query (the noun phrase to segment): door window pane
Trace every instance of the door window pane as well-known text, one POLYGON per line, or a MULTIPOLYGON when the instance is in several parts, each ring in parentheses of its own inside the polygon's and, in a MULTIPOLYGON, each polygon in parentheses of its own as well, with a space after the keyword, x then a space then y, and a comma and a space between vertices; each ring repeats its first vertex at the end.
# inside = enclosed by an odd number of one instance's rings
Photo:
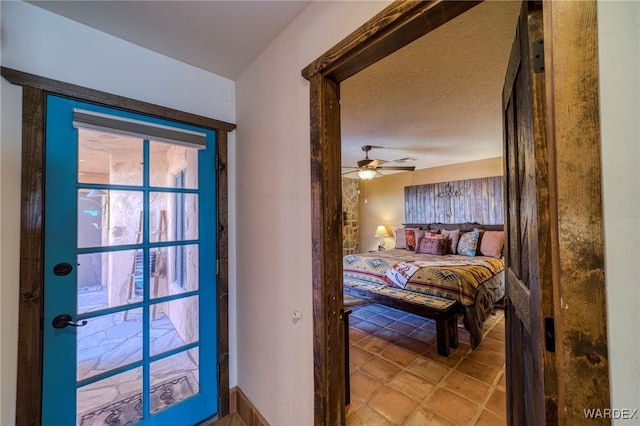
POLYGON ((143 182, 143 139, 111 133, 80 128, 78 132, 78 182, 83 183, 125 185, 141 186, 143 182))
MULTIPOLYGON (((141 288, 136 288, 137 282, 134 276, 138 267, 140 276, 143 270, 136 265, 136 250, 126 250, 113 252, 84 254, 78 255, 77 267, 78 297, 77 312, 81 314, 124 305, 138 301, 136 296, 141 295, 141 288)), ((141 286, 141 276, 139 281, 141 286)))
POLYGON ((194 348, 151 363, 151 395, 150 399, 151 403, 151 413, 155 413, 167 408, 172 405, 193 395, 199 393, 199 352, 198 348, 194 348))
POLYGON ((158 187, 198 189, 198 149, 173 144, 151 141, 149 145, 150 147, 150 185, 158 187), (182 173, 182 180, 176 180, 176 176, 182 173))
POLYGON ((152 356, 189 344, 197 342, 199 338, 199 317, 198 296, 193 296, 174 300, 157 304, 151 306, 150 331, 150 352, 152 356))
POLYGON ((123 320, 123 313, 116 313, 99 316, 87 319, 86 325, 77 328, 77 377, 78 381, 122 367, 142 359, 142 324, 141 309, 125 311, 127 320, 123 320))
POLYGON ((78 248, 113 246, 129 244, 137 244, 142 242, 143 220, 142 216, 143 200, 143 193, 138 191, 110 190, 100 190, 78 189, 78 248))
POLYGON ((101 247, 107 236, 106 232, 108 224, 108 191, 82 189, 78 191, 78 207, 77 212, 78 216, 78 247, 101 247))
POLYGON ((149 215, 150 225, 150 242, 194 240, 198 238, 198 195, 187 193, 153 192, 150 195, 150 211, 149 215))
POLYGON ((82 426, 109 425, 130 425, 142 419, 142 368, 136 368, 79 388, 77 392, 77 425, 82 426))
POLYGON ((150 298, 154 299, 182 293, 186 291, 198 291, 199 269, 198 251, 199 247, 196 243, 191 245, 173 246, 157 248, 151 249, 150 268, 150 298))

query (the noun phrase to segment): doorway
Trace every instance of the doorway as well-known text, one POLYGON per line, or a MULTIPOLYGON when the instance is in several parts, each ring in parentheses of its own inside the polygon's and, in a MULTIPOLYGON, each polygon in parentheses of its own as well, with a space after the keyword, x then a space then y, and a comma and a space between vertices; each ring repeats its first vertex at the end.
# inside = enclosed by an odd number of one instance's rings
MULTIPOLYGON (((212 263, 211 280, 215 276, 218 285, 205 297, 207 303, 218 307, 213 329, 207 329, 215 344, 213 351, 216 361, 203 368, 213 373, 215 385, 201 391, 213 400, 207 402, 208 407, 217 406, 218 415, 225 416, 229 411, 228 330, 228 316, 227 295, 228 289, 227 184, 226 166, 227 156, 227 133, 235 129, 235 125, 182 112, 9 69, 2 67, 2 76, 13 84, 23 86, 23 132, 22 203, 19 327, 18 350, 19 354, 16 417, 16 425, 42 423, 43 382, 44 286, 45 269, 42 254, 44 250, 44 202, 43 191, 46 100, 52 94, 70 100, 75 99, 117 110, 116 114, 153 116, 156 123, 169 119, 169 127, 202 128, 215 134, 207 168, 216 177, 210 189, 213 201, 210 208, 202 212, 215 230, 214 248, 218 262, 212 263)), ((149 331, 159 328, 151 326, 154 304, 156 320, 168 320, 167 305, 174 301, 173 296, 154 298, 152 291, 148 300, 139 297, 149 291, 143 287, 147 280, 151 286, 155 278, 150 270, 145 278, 145 264, 152 268, 155 262, 149 249, 153 244, 162 249, 177 245, 186 246, 192 241, 175 242, 164 239, 160 242, 142 242, 142 272, 130 287, 126 281, 124 288, 133 290, 127 304, 83 313, 86 318, 71 316, 70 321, 80 325, 91 317, 115 312, 118 323, 134 327, 138 316, 149 323, 149 331), (124 311, 130 311, 127 319, 123 321, 124 311), (141 316, 145 309, 148 314, 141 316)), ((73 191, 79 199, 92 199, 90 203, 83 202, 83 214, 89 217, 79 223, 96 228, 108 223, 105 206, 111 202, 103 191, 125 189, 97 183, 82 183, 73 191)), ((97 256, 90 256, 94 266, 79 275, 83 280, 82 293, 97 289, 97 275, 109 270, 108 263, 93 262, 97 256)), ((184 350, 175 347, 170 350, 160 350, 161 354, 151 355, 151 362, 169 357, 184 350)), ((136 248, 135 240, 133 246, 127 245, 116 248, 83 248, 79 251, 106 253, 126 248, 136 248)), ((161 215, 152 215, 144 223, 152 224, 151 229, 162 223, 161 215)), ((174 186, 157 192, 184 193, 194 192, 192 188, 178 189, 174 186)), ((97 292, 91 295, 96 296, 102 304, 109 297, 97 292)), ((122 265, 125 270, 133 267, 132 256, 122 265)), ((179 321, 171 321, 166 330, 172 333, 179 321)), ((94 241, 101 232, 89 232, 89 241, 94 241)), ((167 201, 167 218, 172 203, 167 201)), ((96 380, 102 376, 96 375, 87 380, 96 380)), ((70 325, 60 330, 70 330, 74 326, 70 325)), ((76 216, 75 203, 71 215, 76 216)), ((170 225, 161 225, 164 230, 170 225)), ((184 296, 192 296, 185 291, 184 296)), ((201 381, 199 386, 207 386, 201 381)))
POLYGON ((198 262, 205 258, 216 258, 216 228, 206 213, 214 210, 215 175, 209 165, 215 162, 215 131, 181 125, 49 95, 47 99, 45 187, 45 282, 43 392, 43 422, 84 425, 105 422, 152 424, 182 421, 196 423, 217 414, 216 338, 205 330, 215 326, 217 317, 215 306, 210 303, 216 293, 216 275, 211 262, 198 262), (200 364, 200 358, 214 361, 200 364))
MULTIPOLYGON (((313 255, 315 398, 315 424, 344 424, 343 351, 328 348, 341 348, 344 339, 339 315, 342 307, 341 270, 341 244, 340 155, 340 82, 401 47, 465 12, 478 3, 436 1, 427 3, 396 2, 304 69, 302 75, 310 81, 311 103, 311 164, 313 255)), ((565 49, 564 53, 581 59, 567 67, 553 68, 555 56, 545 57, 545 69, 550 81, 547 93, 551 178, 551 214, 562 220, 562 212, 571 212, 577 201, 586 208, 572 214, 571 224, 578 215, 579 222, 594 231, 580 247, 602 262, 602 215, 599 185, 585 185, 591 175, 587 167, 564 167, 559 175, 555 174, 557 158, 566 161, 577 147, 573 142, 578 132, 582 141, 588 140, 594 148, 585 152, 589 157, 588 164, 599 164, 599 135, 595 118, 587 130, 582 130, 576 117, 572 118, 552 106, 559 100, 554 97, 554 88, 568 88, 569 97, 561 100, 581 110, 597 110, 597 57, 590 48, 581 45, 573 50, 572 40, 580 40, 586 30, 595 40, 595 2, 566 5, 544 4, 545 48, 555 53, 559 47, 565 49), (586 90, 590 102, 581 104, 577 101, 586 90), (585 75, 583 79, 574 78, 576 74, 585 75), (558 30, 567 23, 566 31, 558 30), (572 186, 569 182, 585 182, 572 186), (579 66, 587 62, 591 67, 579 66)), ((608 388, 608 373, 601 359, 606 359, 606 322, 603 285, 596 298, 588 297, 602 321, 598 325, 586 319, 579 327, 574 318, 588 314, 583 305, 586 294, 575 291, 590 274, 577 260, 581 255, 567 243, 584 234, 576 225, 556 229, 552 219, 553 284, 555 291, 574 300, 582 308, 573 310, 571 319, 556 303, 554 307, 556 340, 564 343, 556 347, 559 370, 575 372, 568 377, 559 377, 559 402, 571 400, 574 407, 594 403, 587 400, 584 388, 608 388), (599 372, 587 374, 578 366, 591 358, 597 362, 599 372), (589 340, 588 346, 568 340, 572 330, 589 340), (563 358, 570 353, 580 352, 579 358, 563 358), (564 267, 567 263, 572 265, 571 272, 564 267)), ((600 406, 608 406, 608 392, 596 392, 600 406)), ((578 419, 583 413, 576 409, 565 415, 578 419)), ((552 410, 547 412, 552 418, 555 414, 552 410)))

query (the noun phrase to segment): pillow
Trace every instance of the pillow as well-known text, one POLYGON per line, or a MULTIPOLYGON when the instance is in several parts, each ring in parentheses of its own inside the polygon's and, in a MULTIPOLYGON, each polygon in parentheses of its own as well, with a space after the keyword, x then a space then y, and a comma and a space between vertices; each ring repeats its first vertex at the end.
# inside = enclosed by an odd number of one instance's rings
POLYGON ((460 229, 452 230, 445 230, 443 229, 441 233, 447 237, 447 254, 457 254, 457 247, 460 235, 460 229))
POLYGON ((479 251, 481 255, 497 258, 501 258, 504 242, 505 240, 504 231, 485 231, 480 243, 479 251))
POLYGON ((409 228, 405 228, 406 246, 407 250, 415 251, 418 240, 424 236, 425 232, 424 230, 409 228))
POLYGON ((411 250, 415 250, 416 243, 415 232, 416 230, 412 228, 405 228, 404 233, 405 231, 405 237, 406 249, 411 250))
POLYGON ((448 241, 447 237, 444 235, 436 235, 432 236, 425 236, 419 240, 419 245, 416 249, 416 253, 420 253, 438 255, 442 255, 446 254, 446 250, 448 241))
POLYGON ((424 237, 424 231, 421 229, 405 228, 404 232, 407 240, 407 250, 415 251, 417 245, 420 238, 424 237))
POLYGON ((459 255, 464 255, 472 257, 475 256, 479 237, 479 230, 472 230, 474 231, 467 232, 461 235, 457 247, 457 251, 459 255))
POLYGON ((397 228, 395 231, 395 248, 398 249, 406 249, 406 239, 405 228, 397 228))

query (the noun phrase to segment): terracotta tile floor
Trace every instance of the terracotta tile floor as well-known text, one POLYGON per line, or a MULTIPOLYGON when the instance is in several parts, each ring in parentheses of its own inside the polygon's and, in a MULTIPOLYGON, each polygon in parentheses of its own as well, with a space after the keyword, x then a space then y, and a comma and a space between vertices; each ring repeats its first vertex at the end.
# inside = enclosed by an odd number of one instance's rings
POLYGON ((352 313, 349 319, 350 354, 351 402, 346 411, 347 425, 486 425, 497 426, 505 424, 504 329, 503 311, 499 310, 485 321, 483 342, 473 352, 469 345, 469 336, 465 329, 459 328, 460 344, 447 358, 437 355, 435 323, 423 318, 377 304, 351 305, 352 313))

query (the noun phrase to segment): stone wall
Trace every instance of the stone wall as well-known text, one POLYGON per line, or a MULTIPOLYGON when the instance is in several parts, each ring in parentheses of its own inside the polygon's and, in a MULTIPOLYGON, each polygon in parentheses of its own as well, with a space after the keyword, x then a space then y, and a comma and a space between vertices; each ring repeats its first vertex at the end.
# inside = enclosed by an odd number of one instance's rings
POLYGON ((343 255, 352 254, 359 252, 359 213, 358 206, 359 202, 358 179, 342 178, 342 194, 343 216, 343 255))

